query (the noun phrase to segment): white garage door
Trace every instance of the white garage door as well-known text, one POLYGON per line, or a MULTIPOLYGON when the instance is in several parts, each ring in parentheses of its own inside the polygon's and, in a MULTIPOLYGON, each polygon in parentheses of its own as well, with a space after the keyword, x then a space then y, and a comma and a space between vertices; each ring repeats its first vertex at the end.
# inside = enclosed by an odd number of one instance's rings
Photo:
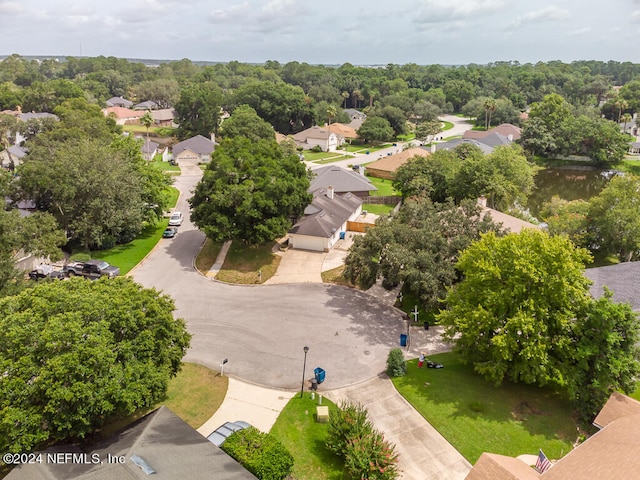
POLYGON ((309 250, 318 251, 324 251, 325 239, 319 237, 315 237, 311 236, 290 234, 290 243, 293 248, 309 250))

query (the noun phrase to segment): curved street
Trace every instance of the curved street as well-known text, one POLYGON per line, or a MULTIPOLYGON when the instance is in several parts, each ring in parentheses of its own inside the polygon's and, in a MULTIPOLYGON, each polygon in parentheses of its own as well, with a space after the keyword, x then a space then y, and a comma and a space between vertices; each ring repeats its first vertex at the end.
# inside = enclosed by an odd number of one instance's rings
POLYGON ((193 337, 190 348, 184 360, 219 369, 221 360, 226 358, 225 373, 259 385, 284 389, 299 389, 301 385, 305 345, 310 347, 307 358, 305 379, 312 379, 314 367, 321 367, 327 372, 323 389, 339 388, 371 379, 384 370, 388 350, 399 344, 399 335, 407 329, 398 311, 382 304, 366 293, 334 285, 304 284, 245 286, 223 284, 201 275, 194 269, 193 262, 206 237, 189 222, 189 207, 187 200, 203 173, 197 165, 181 165, 182 172, 174 184, 182 192, 176 209, 185 213, 185 220, 175 239, 163 239, 149 255, 130 273, 136 281, 147 287, 153 287, 168 294, 175 300, 177 316, 184 318, 193 337))

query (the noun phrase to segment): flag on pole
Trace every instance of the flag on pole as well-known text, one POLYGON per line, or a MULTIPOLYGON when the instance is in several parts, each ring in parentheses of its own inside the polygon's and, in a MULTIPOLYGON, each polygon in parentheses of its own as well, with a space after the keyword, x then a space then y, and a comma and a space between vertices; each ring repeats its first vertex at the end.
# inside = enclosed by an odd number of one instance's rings
POLYGON ((551 463, 542 451, 540 448, 539 453, 535 467, 540 473, 543 473, 551 467, 552 465, 551 463))

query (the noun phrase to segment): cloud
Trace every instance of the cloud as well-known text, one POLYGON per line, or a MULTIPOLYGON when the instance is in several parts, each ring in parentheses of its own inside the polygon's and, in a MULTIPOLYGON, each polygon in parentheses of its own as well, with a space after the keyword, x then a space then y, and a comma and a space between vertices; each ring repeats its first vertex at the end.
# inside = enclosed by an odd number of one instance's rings
POLYGON ((511 31, 517 29, 523 24, 529 25, 569 19, 570 15, 569 11, 561 8, 555 5, 550 5, 540 10, 530 11, 512 21, 505 26, 504 31, 511 31))
POLYGON ((585 28, 580 28, 575 30, 569 31, 568 34, 570 36, 575 36, 582 35, 588 33, 589 33, 592 31, 591 27, 583 27, 585 28))
POLYGON ((214 10, 209 16, 210 21, 213 23, 219 23, 223 24, 231 22, 243 23, 250 14, 252 10, 247 2, 231 6, 225 9, 214 10))
POLYGON ((425 0, 415 20, 418 23, 436 23, 454 21, 460 21, 467 18, 473 17, 486 16, 501 10, 506 7, 505 1, 501 0, 455 0, 447 2, 440 0, 425 0))
POLYGON ((23 7, 20 3, 10 1, 0 0, 0 14, 11 15, 19 14, 23 11, 23 7))

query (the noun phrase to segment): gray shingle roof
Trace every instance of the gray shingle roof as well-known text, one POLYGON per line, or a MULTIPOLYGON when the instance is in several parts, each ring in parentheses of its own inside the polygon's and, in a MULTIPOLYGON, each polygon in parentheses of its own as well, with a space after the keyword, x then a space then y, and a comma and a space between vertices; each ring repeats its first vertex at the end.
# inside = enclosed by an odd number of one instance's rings
POLYGON ((292 228, 289 233, 301 235, 313 236, 327 238, 331 237, 337 230, 357 209, 362 203, 361 199, 354 194, 348 193, 341 195, 335 194, 333 199, 328 198, 326 189, 315 190, 313 201, 305 210, 305 216, 297 223, 292 228))
POLYGON ((26 121, 33 119, 51 118, 55 120, 59 120, 58 116, 54 114, 45 112, 29 112, 25 113, 20 113, 18 116, 19 120, 26 121))
POLYGON ((99 454, 103 464, 79 463, 55 464, 46 462, 39 464, 27 464, 15 469, 5 478, 9 480, 46 480, 62 478, 84 480, 141 480, 145 479, 164 480, 186 479, 193 480, 255 480, 255 477, 234 460, 165 407, 161 407, 126 428, 118 434, 106 441, 82 449, 75 445, 53 447, 47 451, 99 454), (130 459, 133 454, 146 461, 144 462, 156 472, 151 476, 147 475, 130 459), (106 462, 107 454, 126 457, 124 464, 106 462))
POLYGON ((198 135, 178 143, 174 145, 172 151, 174 155, 178 155, 187 149, 197 154, 202 155, 211 154, 215 148, 215 144, 209 139, 201 135, 198 135))
POLYGON ((371 184, 370 180, 366 177, 358 173, 351 170, 347 170, 337 166, 327 166, 311 171, 315 175, 311 182, 310 193, 320 189, 325 189, 329 186, 333 186, 335 192, 339 194, 349 192, 368 192, 378 190, 375 186, 371 184))
POLYGON ((595 298, 600 298, 603 294, 605 285, 613 292, 613 300, 616 302, 629 303, 634 311, 640 311, 640 262, 626 262, 615 265, 586 269, 586 275, 593 283, 590 289, 591 293, 595 298))
POLYGON ((493 152, 494 148, 486 144, 480 142, 480 140, 459 138, 460 139, 455 139, 442 143, 436 144, 436 151, 441 150, 451 150, 461 144, 471 144, 476 146, 480 148, 485 154, 489 154, 493 152))
POLYGON ((131 107, 134 103, 130 101, 121 97, 113 97, 109 99, 106 102, 107 107, 115 106, 119 106, 127 108, 131 107))
POLYGON ((159 145, 160 144, 151 140, 147 140, 146 137, 142 146, 141 149, 144 154, 149 154, 153 152, 158 148, 159 145))

